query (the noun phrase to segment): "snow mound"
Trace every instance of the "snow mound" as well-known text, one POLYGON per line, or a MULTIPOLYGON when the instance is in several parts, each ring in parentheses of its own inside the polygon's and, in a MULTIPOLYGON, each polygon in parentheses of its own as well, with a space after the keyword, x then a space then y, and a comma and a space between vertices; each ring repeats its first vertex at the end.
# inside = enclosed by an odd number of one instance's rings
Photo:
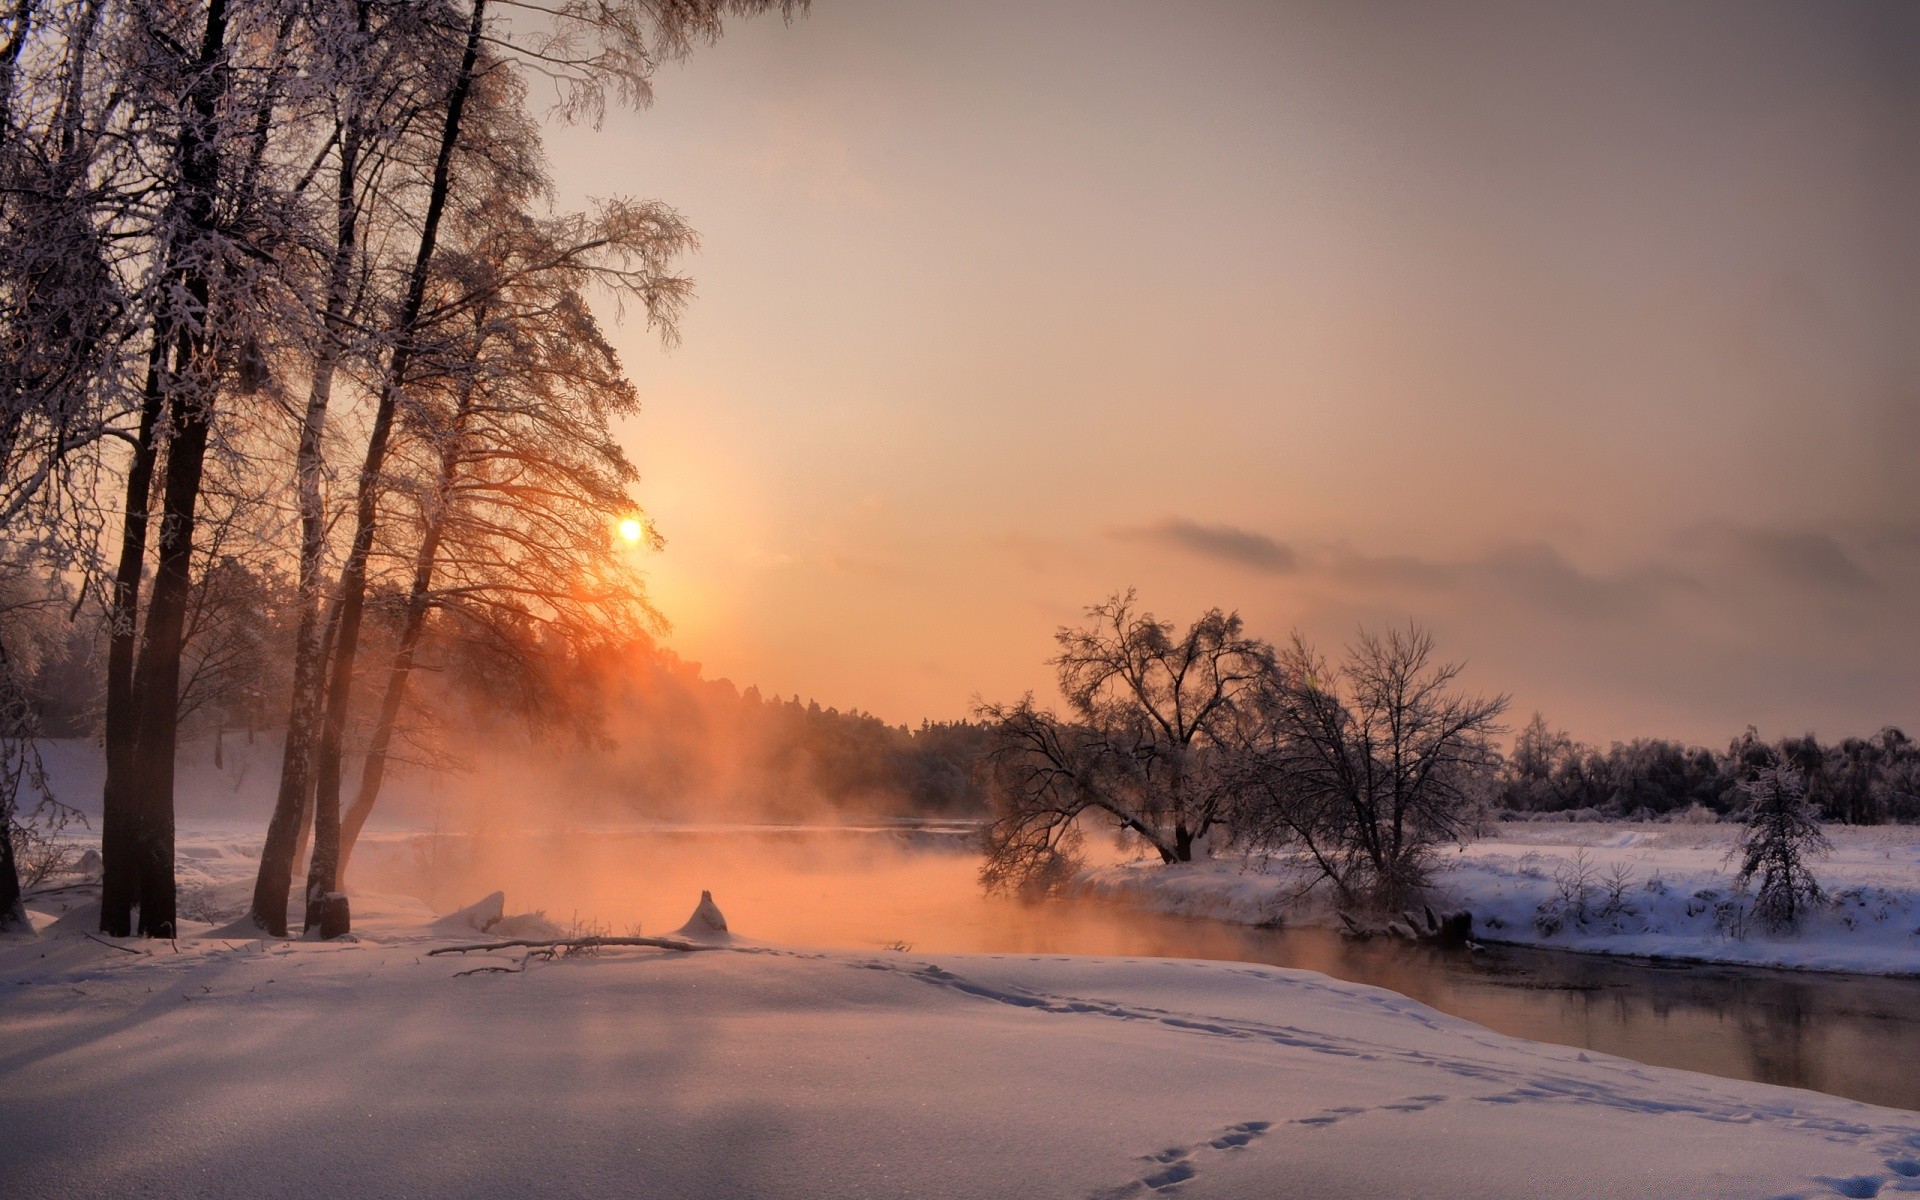
POLYGON ((431 930, 435 935, 461 937, 476 933, 489 933, 504 917, 504 891, 495 891, 475 903, 443 916, 433 923, 431 930))
POLYGON ((710 891, 703 890, 698 904, 687 922, 671 935, 692 941, 706 943, 729 942, 733 940, 724 916, 712 899, 710 891))
POLYGON ((544 911, 502 916, 484 929, 489 935, 511 939, 559 939, 566 936, 565 931, 548 919, 544 911))
POLYGON ((53 921, 38 928, 39 934, 44 937, 77 937, 92 934, 100 928, 101 918, 101 901, 99 895, 89 895, 67 907, 53 921))
POLYGON ((431 926, 431 932, 438 936, 467 937, 477 933, 508 939, 557 939, 565 936, 565 931, 548 919, 544 911, 508 915, 504 912, 505 896, 503 891, 497 891, 468 906, 439 918, 431 926))

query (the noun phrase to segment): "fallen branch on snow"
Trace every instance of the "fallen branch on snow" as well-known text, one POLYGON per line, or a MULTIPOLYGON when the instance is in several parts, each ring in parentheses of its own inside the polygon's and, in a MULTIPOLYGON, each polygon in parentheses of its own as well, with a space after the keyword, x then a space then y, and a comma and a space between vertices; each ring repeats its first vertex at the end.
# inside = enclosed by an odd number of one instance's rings
POLYGON ((139 955, 149 955, 151 951, 132 947, 123 946, 106 940, 82 930, 84 936, 105 946, 127 953, 139 955))
POLYGON ((32 889, 22 895, 23 902, 68 891, 79 890, 97 890, 101 888, 101 881, 94 880, 80 882, 49 887, 32 889))
POLYGON ((562 948, 572 950, 606 947, 634 946, 659 948, 683 952, 720 949, 724 947, 704 945, 684 940, 650 937, 595 937, 549 940, 513 939, 490 942, 439 947, 426 951, 429 956, 476 951, 486 952, 519 947, 556 950, 562 948))

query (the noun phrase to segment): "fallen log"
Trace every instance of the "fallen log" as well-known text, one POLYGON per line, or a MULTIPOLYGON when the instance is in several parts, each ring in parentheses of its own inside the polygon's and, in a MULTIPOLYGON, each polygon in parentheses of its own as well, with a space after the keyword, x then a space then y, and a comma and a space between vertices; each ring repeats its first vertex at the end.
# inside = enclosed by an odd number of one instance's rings
POLYGON ((1423 913, 1418 916, 1409 911, 1378 925, 1363 925, 1345 912, 1337 914, 1343 925, 1342 935, 1354 940, 1368 940, 1374 937, 1388 937, 1417 944, 1449 948, 1465 948, 1471 943, 1472 913, 1464 910, 1437 916, 1430 907, 1423 906, 1423 913))
POLYGON ((685 940, 651 937, 597 937, 539 940, 529 939, 512 939, 490 942, 437 947, 426 952, 429 956, 476 951, 485 952, 511 948, 562 949, 574 950, 607 947, 652 947, 682 952, 721 949, 721 946, 704 945, 685 940))

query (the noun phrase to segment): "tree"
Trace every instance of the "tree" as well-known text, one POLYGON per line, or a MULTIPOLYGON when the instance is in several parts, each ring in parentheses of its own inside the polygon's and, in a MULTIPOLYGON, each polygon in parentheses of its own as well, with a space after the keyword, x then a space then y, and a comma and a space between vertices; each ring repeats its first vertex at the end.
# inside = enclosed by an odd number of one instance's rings
POLYGON ((427 291, 454 182, 453 166, 469 104, 494 74, 513 75, 513 63, 522 61, 566 88, 566 108, 596 113, 608 85, 635 103, 648 99, 651 74, 662 60, 684 57, 696 42, 717 39, 725 13, 751 14, 777 7, 789 15, 802 6, 798 0, 686 0, 668 4, 607 5, 596 0, 567 0, 552 6, 524 6, 512 0, 492 0, 503 9, 532 7, 542 16, 541 31, 515 43, 510 22, 498 22, 489 11, 489 0, 471 0, 460 63, 446 89, 439 141, 412 265, 387 335, 389 349, 379 369, 373 417, 356 486, 352 539, 340 572, 332 645, 314 764, 314 848, 306 888, 308 929, 323 925, 345 930, 344 897, 336 898, 344 740, 379 514, 378 497, 399 404, 427 321, 427 291))
POLYGON ((324 285, 293 469, 300 522, 295 623, 289 694, 290 711, 283 741, 282 769, 250 912, 255 924, 277 936, 284 935, 292 874, 302 835, 310 828, 314 754, 318 731, 325 657, 322 630, 323 577, 328 521, 322 487, 325 468, 323 449, 336 375, 350 358, 365 359, 371 347, 359 334, 384 296, 367 282, 369 215, 375 197, 393 207, 403 186, 387 180, 396 163, 422 152, 422 114, 433 112, 432 85, 452 72, 443 37, 436 36, 434 6, 375 6, 363 0, 316 6, 317 55, 327 76, 337 82, 329 138, 333 168, 332 239, 325 252, 324 285))
POLYGON ((1397 909, 1426 884, 1429 858, 1439 844, 1463 839, 1472 829, 1479 800, 1501 760, 1493 741, 1508 698, 1464 694, 1453 687, 1461 666, 1434 663, 1432 634, 1411 625, 1382 637, 1363 631, 1340 667, 1333 668, 1298 635, 1282 653, 1263 699, 1268 721, 1239 763, 1240 777, 1252 806, 1242 825, 1253 845, 1296 853, 1332 885, 1342 903, 1397 909))
MULTIPOLYGON (((400 609, 401 627, 355 800, 342 817, 340 874, 381 789, 391 741, 429 615, 444 613, 463 634, 511 647, 517 638, 490 636, 502 624, 533 627, 560 638, 575 654, 598 645, 622 644, 662 623, 646 601, 641 580, 614 545, 613 529, 619 518, 640 519, 628 491, 638 476, 612 434, 611 421, 638 410, 638 400, 592 316, 583 289, 596 282, 643 304, 663 338, 671 342, 686 281, 670 273, 671 261, 694 244, 691 232, 665 205, 611 204, 591 218, 538 222, 504 196, 485 195, 473 214, 466 243, 447 255, 442 280, 457 298, 441 306, 444 343, 419 355, 430 377, 411 390, 396 459, 417 459, 413 486, 392 489, 412 496, 417 524, 412 571, 400 609)), ((654 549, 663 544, 645 521, 654 549)))
POLYGON ((1061 882, 1074 861, 1082 817, 1097 814, 1150 845, 1165 863, 1191 861, 1197 845, 1227 817, 1231 797, 1228 748, 1246 740, 1239 726, 1256 716, 1251 707, 1274 668, 1271 645, 1245 635, 1240 616, 1210 609, 1178 637, 1174 625, 1135 609, 1135 594, 1129 590, 1087 610, 1088 626, 1057 631, 1060 653, 1052 660, 1069 713, 1067 720, 1036 707, 1030 694, 1016 704, 983 706, 978 713, 994 730, 986 762, 995 816, 988 830, 982 880, 991 889, 1049 890, 1061 882))
POLYGON ((25 923, 20 865, 16 859, 16 846, 41 843, 80 814, 55 799, 37 749, 42 730, 24 683, 39 644, 48 641, 45 622, 38 619, 54 595, 25 585, 23 578, 0 575, 0 934, 25 923))
POLYGON ((1754 778, 1742 788, 1748 799, 1744 837, 1734 853, 1741 859, 1736 878, 1744 888, 1758 875, 1760 881, 1752 912, 1768 930, 1781 931, 1795 929, 1809 907, 1824 897, 1807 859, 1824 855, 1832 849, 1806 796, 1805 786, 1798 772, 1790 767, 1775 765, 1759 769, 1754 778))

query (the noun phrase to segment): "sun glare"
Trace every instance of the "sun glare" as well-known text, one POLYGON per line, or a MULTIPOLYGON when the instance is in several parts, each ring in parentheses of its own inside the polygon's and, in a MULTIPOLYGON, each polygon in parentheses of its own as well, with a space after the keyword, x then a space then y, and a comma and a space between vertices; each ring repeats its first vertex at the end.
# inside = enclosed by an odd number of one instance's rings
POLYGON ((639 520, 632 518, 620 520, 618 527, 620 537, 631 545, 636 545, 640 542, 643 532, 643 526, 639 520))

